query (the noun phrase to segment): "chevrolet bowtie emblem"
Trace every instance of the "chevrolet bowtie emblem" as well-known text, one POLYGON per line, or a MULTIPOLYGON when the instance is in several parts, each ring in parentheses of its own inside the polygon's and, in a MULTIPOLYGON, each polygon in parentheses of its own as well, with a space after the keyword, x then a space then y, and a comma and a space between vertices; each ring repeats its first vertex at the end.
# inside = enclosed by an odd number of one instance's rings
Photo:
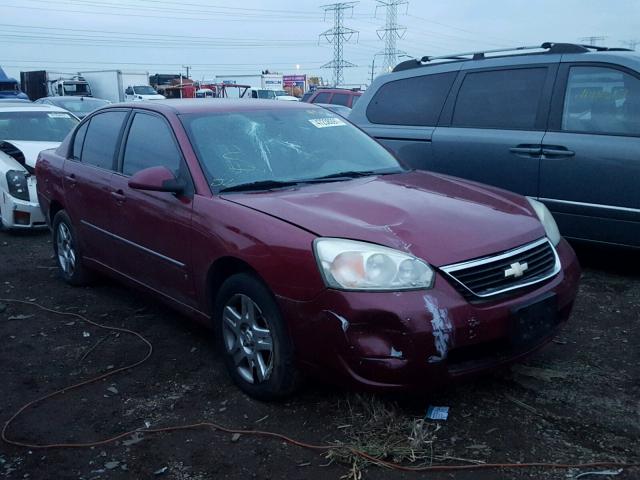
POLYGON ((517 262, 511 264, 509 268, 505 269, 504 273, 505 277, 512 277, 516 278, 521 277, 528 268, 528 264, 526 262, 522 263, 517 262))

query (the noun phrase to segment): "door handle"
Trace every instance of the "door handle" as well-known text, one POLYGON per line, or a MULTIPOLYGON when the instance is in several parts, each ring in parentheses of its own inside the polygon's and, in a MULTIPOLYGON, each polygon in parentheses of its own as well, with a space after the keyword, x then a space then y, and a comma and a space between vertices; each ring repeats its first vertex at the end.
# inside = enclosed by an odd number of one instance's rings
POLYGON ((542 147, 539 145, 532 145, 523 144, 516 146, 509 149, 510 152, 515 154, 534 157, 539 157, 542 153, 542 147))
POLYGON ((120 205, 126 201, 126 196, 125 196, 123 191, 119 189, 120 190, 110 192, 111 196, 115 198, 116 202, 116 203, 120 205))
POLYGON ((77 180, 75 174, 70 174, 65 176, 65 179, 69 182, 71 187, 75 186, 77 184, 77 180))
POLYGON ((570 157, 575 156, 575 152, 567 149, 566 147, 552 146, 548 147, 542 147, 542 155, 546 156, 557 157, 570 157))

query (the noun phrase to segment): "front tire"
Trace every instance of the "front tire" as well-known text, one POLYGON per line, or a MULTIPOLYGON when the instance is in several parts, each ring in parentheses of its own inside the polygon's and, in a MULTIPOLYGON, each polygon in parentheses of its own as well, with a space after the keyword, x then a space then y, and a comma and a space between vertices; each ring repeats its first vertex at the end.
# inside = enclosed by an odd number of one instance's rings
POLYGON ((217 295, 214 310, 214 318, 217 340, 230 376, 242 391, 253 397, 263 400, 272 400, 287 396, 294 392, 298 384, 298 373, 295 365, 294 350, 283 319, 274 298, 266 286, 254 276, 244 273, 231 276, 223 283, 217 295))
POLYGON ((82 258, 78 246, 79 244, 75 230, 69 217, 65 210, 60 210, 55 216, 53 222, 53 244, 55 256, 58 265, 59 273, 63 280, 69 284, 75 286, 80 286, 88 284, 90 279, 90 274, 82 263, 82 258))

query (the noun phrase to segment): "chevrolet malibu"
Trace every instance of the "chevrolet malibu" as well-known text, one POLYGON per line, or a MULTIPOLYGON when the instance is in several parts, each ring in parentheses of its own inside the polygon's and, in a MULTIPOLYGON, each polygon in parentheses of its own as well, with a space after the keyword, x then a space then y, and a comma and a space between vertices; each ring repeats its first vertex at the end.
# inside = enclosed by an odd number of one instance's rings
POLYGON ((37 163, 38 193, 41 207, 53 231, 53 245, 62 278, 74 286, 87 282, 93 272, 101 272, 148 291, 177 310, 212 327, 231 377, 244 392, 264 400, 291 394, 305 373, 358 388, 381 391, 435 388, 521 358, 549 341, 571 312, 581 271, 571 248, 559 234, 553 218, 542 204, 515 194, 452 177, 407 170, 389 152, 343 118, 327 110, 304 103, 178 100, 112 105, 87 116, 56 150, 42 152, 37 163))

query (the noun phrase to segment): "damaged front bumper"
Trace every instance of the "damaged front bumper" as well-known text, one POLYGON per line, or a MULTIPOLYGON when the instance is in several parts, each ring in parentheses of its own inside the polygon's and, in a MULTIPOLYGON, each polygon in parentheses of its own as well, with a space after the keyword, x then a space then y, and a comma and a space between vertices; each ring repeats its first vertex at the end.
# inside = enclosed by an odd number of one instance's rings
POLYGON ((569 316, 577 293, 580 269, 574 253, 566 241, 562 240, 556 249, 562 266, 558 274, 544 283, 514 291, 508 296, 476 303, 466 301, 444 276, 438 274, 433 288, 429 290, 397 292, 348 292, 327 290, 310 302, 298 302, 279 297, 279 303, 287 320, 301 366, 332 381, 362 389, 381 391, 434 388, 468 376, 480 373, 524 357, 549 341, 569 316), (540 324, 538 329, 532 329, 532 324, 540 324))
MULTIPOLYGON (((22 229, 43 228, 47 227, 46 220, 37 201, 25 200, 15 198, 6 191, 2 191, 0 199, 2 203, 1 207, 2 225, 8 229, 22 229)), ((38 199, 36 188, 36 180, 33 175, 28 178, 29 199, 38 199)))

